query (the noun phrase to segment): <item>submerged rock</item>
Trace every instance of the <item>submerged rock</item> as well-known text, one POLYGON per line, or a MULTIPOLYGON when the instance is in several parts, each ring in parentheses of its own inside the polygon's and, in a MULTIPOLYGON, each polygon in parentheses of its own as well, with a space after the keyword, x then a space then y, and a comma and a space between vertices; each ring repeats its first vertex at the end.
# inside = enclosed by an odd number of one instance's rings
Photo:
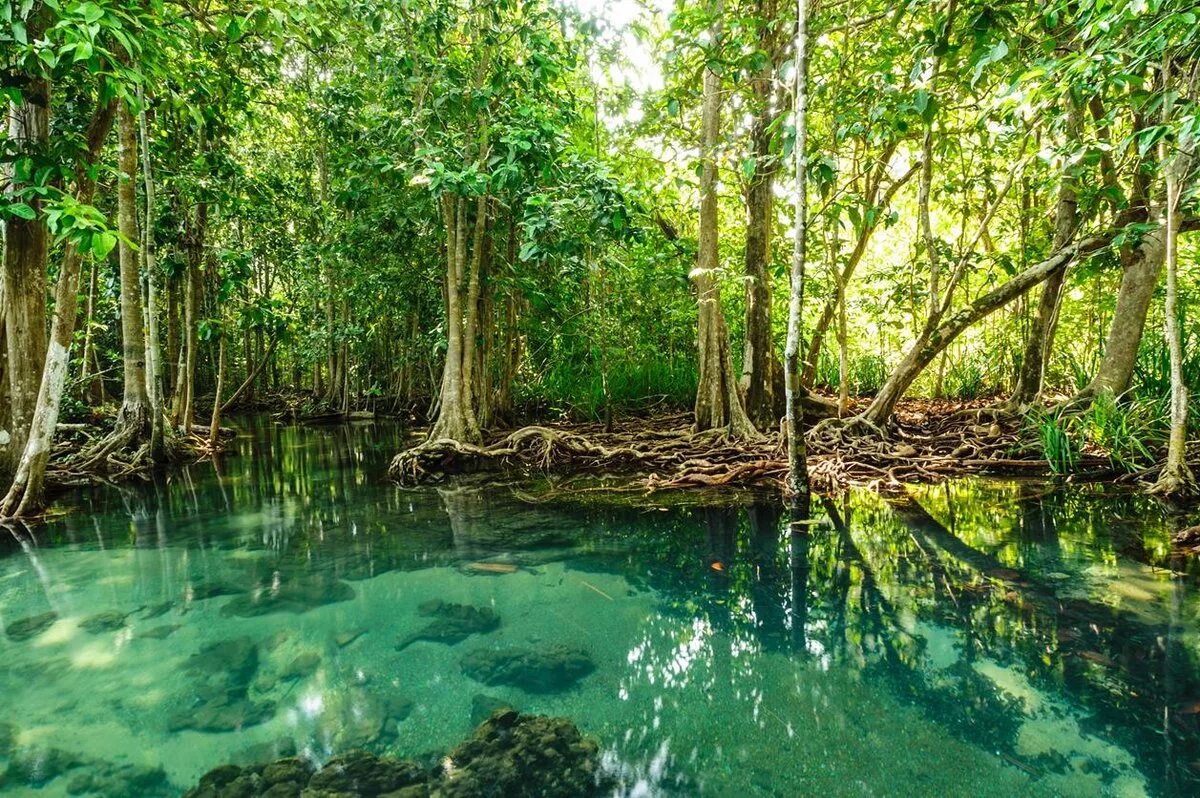
POLYGON ((339 580, 320 577, 312 577, 284 583, 277 589, 272 590, 252 591, 235 597, 221 609, 222 616, 253 617, 280 612, 301 614, 321 606, 353 599, 355 595, 354 588, 339 580))
POLYGON ((181 627, 177 624, 166 624, 143 631, 139 632, 138 636, 151 639, 156 639, 160 640, 170 636, 181 627))
POLYGON ((413 785, 424 783, 427 778, 427 772, 415 762, 387 757, 378 757, 364 751, 351 751, 332 759, 319 771, 313 775, 308 784, 307 792, 325 791, 329 793, 371 796, 381 795, 413 785))
POLYGON ((598 747, 594 741, 583 737, 573 723, 566 719, 532 715, 521 715, 513 709, 497 711, 477 729, 472 737, 448 753, 443 768, 443 779, 436 794, 448 798, 466 798, 470 796, 540 796, 544 798, 569 798, 602 794, 608 786, 601 777, 598 747))
POLYGON ((340 632, 334 635, 334 642, 340 648, 345 648, 352 644, 369 631, 367 628, 360 628, 340 632))
POLYGON ((144 607, 138 617, 144 620, 149 620, 161 617, 175 607, 175 601, 167 601, 144 607))
POLYGON ((7 767, 0 776, 0 785, 8 787, 16 786, 39 787, 86 763, 72 753, 56 748, 33 749, 14 753, 7 767))
POLYGON ((91 634, 98 634, 118 630, 126 625, 127 614, 114 610, 108 610, 88 617, 79 623, 81 629, 91 634))
POLYGON ((194 690, 179 710, 168 719, 168 730, 192 729, 205 732, 223 732, 236 730, 255 725, 269 719, 275 712, 275 703, 252 701, 248 695, 248 689, 259 668, 259 656, 257 646, 250 638, 242 637, 217 642, 206 646, 190 657, 185 665, 185 670, 194 680, 194 690))
POLYGON ((115 764, 104 762, 77 773, 67 782, 67 792, 71 795, 103 796, 107 798, 124 798, 129 795, 144 798, 177 794, 168 781, 165 771, 160 767, 115 764))
POLYGON ((187 598, 192 601, 200 601, 223 596, 238 595, 245 590, 227 582, 213 581, 193 585, 187 592, 187 598))
POLYGON ((6 629, 6 635, 11 641, 20 642, 33 638, 45 631, 58 619, 57 613, 51 611, 41 614, 21 619, 9 624, 6 629))
POLYGON ((611 785, 601 772, 597 744, 581 735, 576 727, 566 719, 521 715, 511 710, 500 710, 478 727, 473 736, 442 757, 442 766, 431 770, 413 761, 378 756, 358 749, 336 756, 314 773, 303 759, 289 758, 258 766, 225 765, 207 773, 184 798, 246 798, 251 795, 278 798, 396 798, 514 796, 557 798, 596 796, 610 791, 611 785))
POLYGON ((540 649, 513 647, 501 649, 481 648, 468 653, 460 663, 464 674, 485 684, 515 686, 531 693, 555 692, 567 689, 592 672, 596 668, 589 654, 582 648, 559 644, 540 649))
POLYGON ((11 755, 15 747, 17 738, 17 730, 15 726, 10 723, 4 722, 0 722, 0 758, 5 759, 11 755))
POLYGON ((489 718, 495 712, 499 710, 513 710, 517 709, 512 703, 499 698, 482 694, 476 694, 472 699, 470 720, 473 726, 477 726, 489 718))
POLYGON ((474 634, 483 634, 493 631, 499 627, 501 617, 489 607, 477 607, 434 600, 419 606, 418 611, 420 615, 435 619, 421 629, 402 639, 397 645, 397 650, 401 650, 418 641, 425 641, 446 644, 455 644, 474 634))

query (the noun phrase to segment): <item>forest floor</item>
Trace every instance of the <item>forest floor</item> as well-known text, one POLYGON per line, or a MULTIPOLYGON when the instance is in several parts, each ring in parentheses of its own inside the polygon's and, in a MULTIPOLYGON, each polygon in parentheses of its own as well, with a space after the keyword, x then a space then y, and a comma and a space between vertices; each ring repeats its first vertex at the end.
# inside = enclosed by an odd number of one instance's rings
MULTIPOLYGON (((640 418, 623 418, 607 430, 602 423, 550 423, 491 434, 482 447, 447 441, 432 441, 400 454, 392 464, 391 475, 403 483, 417 483, 456 473, 490 470, 580 478, 613 477, 626 488, 650 491, 678 488, 730 486, 782 488, 787 470, 784 438, 778 430, 765 433, 757 440, 732 440, 718 431, 691 433, 689 412, 640 418)), ((1018 417, 995 421, 988 400, 971 403, 930 400, 907 400, 899 406, 885 437, 840 431, 837 419, 810 429, 808 459, 812 490, 832 493, 855 485, 883 491, 896 490, 906 483, 928 482, 966 475, 1049 476, 1050 467, 1018 417)), ((1077 464, 1073 480, 1115 479, 1121 475, 1106 457, 1084 455, 1077 464)))

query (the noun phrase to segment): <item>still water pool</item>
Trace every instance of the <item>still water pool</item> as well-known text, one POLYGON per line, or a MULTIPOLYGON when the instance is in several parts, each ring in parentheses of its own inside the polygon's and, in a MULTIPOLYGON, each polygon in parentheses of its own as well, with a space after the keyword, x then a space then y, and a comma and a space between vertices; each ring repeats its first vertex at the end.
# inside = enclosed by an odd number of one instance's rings
POLYGON ((264 761, 295 752, 318 761, 355 747, 415 757, 451 748, 495 705, 568 717, 600 742, 606 765, 630 795, 1130 796, 1200 794, 1200 604, 1194 572, 1167 557, 1168 525, 1152 501, 1090 489, 973 481, 918 489, 890 501, 865 491, 816 505, 812 524, 792 525, 770 497, 649 496, 605 502, 582 492, 536 503, 510 489, 467 485, 409 490, 382 481, 387 460, 401 446, 400 431, 382 424, 310 429, 258 421, 245 425, 231 456, 178 471, 154 483, 76 491, 59 502, 47 526, 0 528, 0 792, 30 795, 175 795, 219 763, 264 761))

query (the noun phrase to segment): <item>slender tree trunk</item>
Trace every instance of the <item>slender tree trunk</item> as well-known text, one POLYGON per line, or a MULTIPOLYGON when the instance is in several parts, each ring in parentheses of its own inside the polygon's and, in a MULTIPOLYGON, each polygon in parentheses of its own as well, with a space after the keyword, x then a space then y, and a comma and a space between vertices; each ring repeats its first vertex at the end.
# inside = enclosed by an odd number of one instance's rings
MULTIPOLYGON (((735 378, 728 332, 722 310, 719 285, 717 280, 718 246, 717 150, 720 124, 721 77, 706 65, 703 73, 702 152, 703 161, 700 184, 699 242, 697 264, 691 275, 698 301, 699 378, 694 411, 696 431, 725 428, 731 438, 755 438, 758 433, 745 411, 735 378)), ((713 0, 714 18, 711 47, 720 47, 723 0, 713 0)))
POLYGON ((221 398, 226 368, 226 336, 223 329, 219 336, 216 382, 213 405, 210 420, 208 443, 209 451, 215 451, 219 440, 219 429, 222 406, 221 398))
MULTIPOLYGON (((159 275, 154 243, 155 207, 155 186, 153 176, 144 101, 138 117, 144 187, 145 217, 142 232, 142 255, 147 286, 146 313, 147 390, 151 414, 151 458, 156 462, 162 462, 166 456, 162 362, 162 352, 158 319, 158 295, 159 275)), ((140 86, 138 99, 143 99, 140 86)))
POLYGON ((785 356, 786 424, 788 451, 787 492, 795 497, 798 508, 807 506, 810 491, 803 423, 804 408, 800 400, 800 347, 807 249, 807 165, 808 49, 808 0, 797 0, 797 45, 795 65, 795 106, 796 218, 790 279, 789 308, 785 356))
POLYGON ((1091 254, 1110 243, 1114 236, 1110 233, 1091 238, 1060 250, 1045 260, 1030 267, 958 311, 942 315, 939 320, 927 322, 918 338, 878 392, 862 417, 876 426, 886 424, 891 416, 896 404, 915 380, 933 360, 966 329, 1046 280, 1056 269, 1065 268, 1075 260, 1091 254))
MULTIPOLYGON (((50 344, 43 372, 29 437, 10 488, 0 504, 0 518, 31 514, 41 509, 44 499, 43 484, 65 386, 71 344, 77 315, 78 294, 83 254, 77 246, 69 246, 56 284, 55 305, 50 344)), ((110 101, 95 111, 85 136, 86 152, 83 165, 75 172, 75 197, 82 204, 90 204, 95 190, 95 181, 91 170, 111 129, 115 113, 115 101, 110 101)))
MULTIPOLYGON (((1168 345, 1170 365, 1170 424, 1166 462, 1152 490, 1160 495, 1183 496, 1194 494, 1197 489, 1196 480, 1186 461, 1186 446, 1188 403, 1188 392, 1183 373, 1183 358, 1178 289, 1178 262, 1179 204, 1181 192, 1180 179, 1189 165, 1189 160, 1182 154, 1169 154, 1165 138, 1159 145, 1165 183, 1165 197, 1164 220, 1166 283, 1164 334, 1168 345)), ((1169 85, 1170 61, 1164 64, 1164 85, 1169 85)), ((1164 125, 1169 121, 1169 108, 1164 106, 1164 125)))
MULTIPOLYGON (((1052 274, 1043 285, 1037 312, 1031 325, 1024 349, 1018 381, 1010 402, 1016 409, 1025 407, 1039 400, 1043 388, 1046 364, 1053 346, 1059 310, 1066 281, 1066 266, 1061 270, 1052 274)), ((1059 196, 1055 214, 1055 229, 1052 242, 1052 250, 1058 250, 1070 243, 1078 226, 1078 204, 1074 175, 1068 174, 1069 166, 1063 165, 1064 173, 1060 181, 1059 196)), ((1076 138, 1080 135, 1082 126, 1079 109, 1072 102, 1067 131, 1069 137, 1076 138)))
MULTIPOLYGON (((0 411, 0 431, 7 431, 7 443, 0 458, 0 474, 12 475, 16 470, 28 437, 36 405, 47 349, 46 318, 46 278, 48 247, 48 231, 38 196, 21 198, 35 212, 35 219, 13 216, 7 221, 3 265, 3 309, 7 353, 8 402, 0 411)), ((20 90, 21 101, 9 107, 8 137, 13 146, 30 153, 40 153, 49 143, 50 83, 41 77, 28 76, 28 80, 20 90)), ((11 174, 10 190, 16 192, 25 187, 11 174)))

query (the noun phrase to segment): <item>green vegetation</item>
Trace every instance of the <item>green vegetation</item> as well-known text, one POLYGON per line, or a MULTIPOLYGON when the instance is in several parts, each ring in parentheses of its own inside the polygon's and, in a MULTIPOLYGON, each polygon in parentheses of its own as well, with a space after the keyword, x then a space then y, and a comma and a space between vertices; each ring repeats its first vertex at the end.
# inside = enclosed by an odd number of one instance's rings
POLYGON ((797 51, 798 6, 766 0, 638 5, 630 0, 340 0, 223 2, 26 0, 0 4, 0 74, 10 122, 0 137, 5 230, 0 365, 1 517, 36 511, 59 421, 116 420, 71 453, 74 472, 125 474, 192 448, 215 449, 223 410, 298 404, 305 415, 399 412, 430 424, 430 438, 479 444, 487 431, 550 419, 607 422, 633 413, 693 409, 697 431, 716 429, 750 444, 778 431, 784 408, 788 303, 796 300, 795 395, 809 416, 840 416, 847 435, 889 430, 901 399, 988 400, 996 417, 1023 420, 1056 470, 1072 471, 1079 453, 1098 449, 1123 469, 1158 467, 1161 492, 1189 493, 1187 392, 1200 389, 1200 328, 1192 312, 1200 276, 1195 143, 1200 134, 1200 28, 1193 2, 1175 0, 1025 3, 967 0, 810 6, 797 51), (797 206, 808 209, 800 237, 792 242, 797 206))

